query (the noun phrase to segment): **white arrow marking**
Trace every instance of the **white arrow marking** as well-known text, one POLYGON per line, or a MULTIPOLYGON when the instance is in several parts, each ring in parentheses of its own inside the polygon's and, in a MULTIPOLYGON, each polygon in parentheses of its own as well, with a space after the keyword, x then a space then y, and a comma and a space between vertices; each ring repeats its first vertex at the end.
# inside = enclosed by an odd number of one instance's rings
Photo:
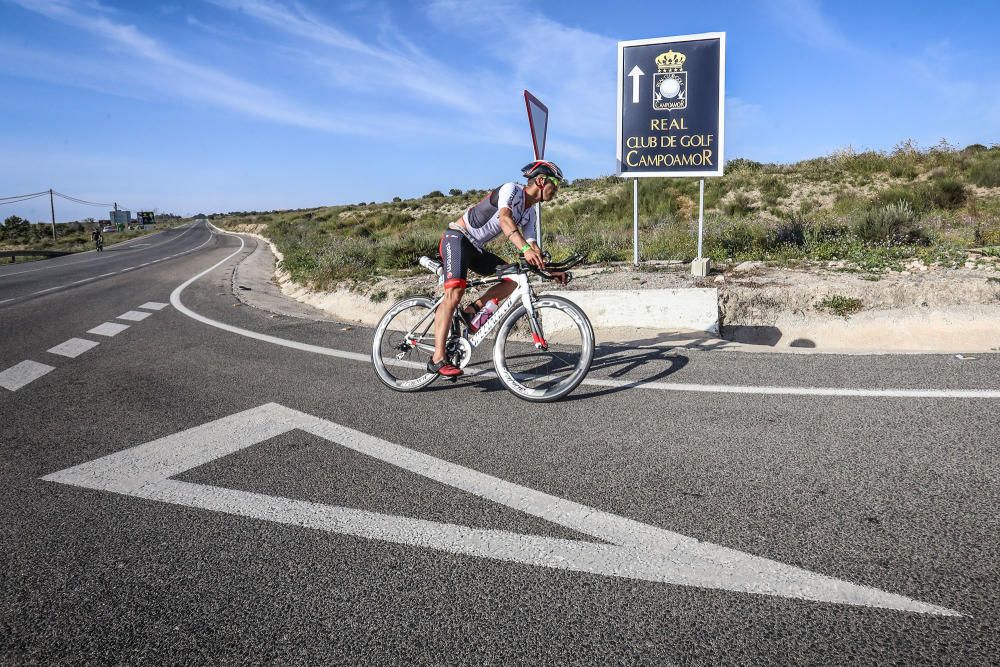
POLYGON ((671 584, 959 617, 959 612, 819 574, 661 529, 493 477, 274 403, 268 404, 42 477, 48 481, 107 491, 136 497, 360 537, 530 565, 671 584), (602 540, 603 544, 468 527, 172 480, 181 473, 296 429, 303 431, 422 476, 602 540))
POLYGON ((640 77, 644 75, 644 72, 636 65, 627 76, 632 77, 632 103, 635 104, 639 103, 639 89, 640 91, 639 81, 640 77))

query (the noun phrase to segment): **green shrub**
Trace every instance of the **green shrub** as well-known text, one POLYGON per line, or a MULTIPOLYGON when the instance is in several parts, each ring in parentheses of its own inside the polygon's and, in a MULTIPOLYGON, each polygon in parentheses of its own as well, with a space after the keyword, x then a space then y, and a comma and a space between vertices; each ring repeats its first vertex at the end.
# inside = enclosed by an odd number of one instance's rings
POLYGON ((839 295, 829 295, 823 299, 817 304, 817 308, 823 310, 827 310, 839 316, 845 317, 862 309, 863 305, 862 301, 856 298, 839 295))
POLYGON ((756 210, 751 199, 746 193, 740 192, 736 192, 730 200, 723 203, 722 209, 725 214, 729 216, 739 217, 743 217, 755 211, 756 210))
POLYGON ((993 157, 983 156, 973 162, 969 169, 969 180, 975 184, 982 187, 1000 187, 1000 159, 993 157))
POLYGON ((435 190, 428 193, 422 197, 423 199, 436 198, 443 198, 444 194, 439 190, 435 190))
POLYGON ((749 253, 763 246, 764 232, 759 226, 752 226, 744 222, 740 222, 722 227, 717 238, 717 244, 727 257, 734 257, 749 253))
POLYGON ((874 205, 860 211, 854 225, 853 231, 856 236, 865 242, 872 243, 891 241, 926 243, 928 239, 925 232, 917 225, 919 217, 910 204, 903 199, 893 203, 882 206, 874 205))
POLYGON ((754 174, 762 170, 762 164, 756 161, 744 158, 735 158, 726 162, 725 171, 729 173, 743 173, 754 174))
POLYGON ((967 192, 964 184, 956 178, 945 177, 934 179, 925 184, 923 191, 931 207, 945 209, 958 209, 966 202, 967 192))
POLYGON ((770 247, 791 246, 803 247, 806 243, 806 223, 800 218, 794 217, 783 222, 776 228, 772 232, 769 241, 770 247))
POLYGON ((762 177, 759 182, 759 187, 763 196, 764 202, 770 205, 775 204, 781 198, 788 197, 791 193, 789 188, 781 177, 773 174, 769 174, 762 177))

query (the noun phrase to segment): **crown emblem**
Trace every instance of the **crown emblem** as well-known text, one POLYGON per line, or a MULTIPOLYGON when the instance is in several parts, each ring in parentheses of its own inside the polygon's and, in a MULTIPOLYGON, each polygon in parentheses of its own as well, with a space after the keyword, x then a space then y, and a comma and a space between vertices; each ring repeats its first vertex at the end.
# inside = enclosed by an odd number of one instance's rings
POLYGON ((658 70, 662 72, 675 70, 679 70, 683 67, 687 57, 683 54, 671 50, 658 56, 655 60, 658 70))

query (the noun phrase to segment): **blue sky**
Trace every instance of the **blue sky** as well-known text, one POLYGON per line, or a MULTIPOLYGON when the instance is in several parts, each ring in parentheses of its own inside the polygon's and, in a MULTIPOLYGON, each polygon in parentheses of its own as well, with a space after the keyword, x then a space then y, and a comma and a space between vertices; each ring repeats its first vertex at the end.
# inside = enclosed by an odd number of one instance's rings
MULTIPOLYGON (((957 145, 1000 142, 1000 50, 994 46, 1000 11, 998 2, 829 2, 794 0, 693 3, 642 2, 396 1, 214 0, 194 1, 0 0, 0 197, 53 189, 88 200, 177 213, 281 209, 419 196, 436 189, 487 187, 519 177, 519 168, 533 157, 521 90, 529 89, 551 108, 547 156, 558 161, 571 179, 614 173, 616 45, 618 41, 714 31, 727 32, 726 156, 785 162, 822 155, 844 147, 887 149, 908 138, 927 148, 944 138, 957 145)), ((0 219, 14 213, 41 222, 49 219, 48 198, 0 207, 0 219)), ((106 211, 57 200, 57 220, 107 217, 106 211)))

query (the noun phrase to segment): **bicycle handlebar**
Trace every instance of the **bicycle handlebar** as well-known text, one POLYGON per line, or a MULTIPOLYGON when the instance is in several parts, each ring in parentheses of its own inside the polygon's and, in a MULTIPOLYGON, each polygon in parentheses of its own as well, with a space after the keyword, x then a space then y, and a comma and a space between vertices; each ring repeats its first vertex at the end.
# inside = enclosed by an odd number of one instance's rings
POLYGON ((530 271, 546 279, 553 280, 557 279, 550 272, 554 271, 563 273, 582 262, 584 258, 577 254, 557 263, 550 262, 546 262, 543 269, 541 269, 529 263, 521 257, 519 257, 518 264, 520 271, 530 271))

